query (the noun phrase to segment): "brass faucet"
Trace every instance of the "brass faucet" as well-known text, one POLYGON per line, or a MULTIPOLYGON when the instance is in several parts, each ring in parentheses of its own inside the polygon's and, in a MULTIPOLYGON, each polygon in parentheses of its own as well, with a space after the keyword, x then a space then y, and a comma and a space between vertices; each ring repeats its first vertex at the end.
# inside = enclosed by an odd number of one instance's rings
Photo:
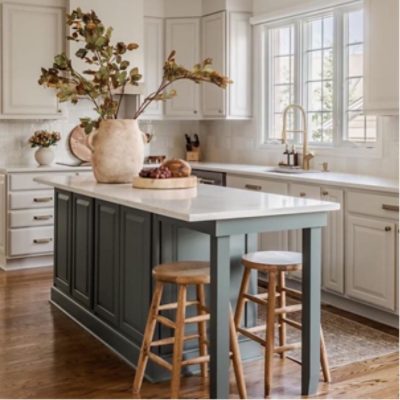
POLYGON ((307 119, 306 114, 304 109, 301 105, 295 104, 290 104, 284 109, 283 114, 282 142, 282 143, 287 145, 287 116, 289 110, 294 109, 298 109, 301 113, 303 121, 303 130, 294 130, 291 132, 299 132, 303 133, 303 166, 302 166, 304 170, 310 170, 310 160, 314 157, 314 153, 308 151, 308 138, 307 119))

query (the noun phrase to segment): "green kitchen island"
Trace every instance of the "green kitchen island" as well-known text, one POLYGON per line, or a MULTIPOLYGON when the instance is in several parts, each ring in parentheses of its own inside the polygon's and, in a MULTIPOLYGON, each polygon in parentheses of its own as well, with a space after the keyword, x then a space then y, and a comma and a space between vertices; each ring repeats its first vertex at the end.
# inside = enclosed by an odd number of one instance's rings
MULTIPOLYGON (((327 225, 327 213, 339 209, 339 204, 333 203, 201 184, 195 189, 161 191, 133 189, 130 185, 108 185, 96 183, 92 177, 41 177, 38 181, 55 188, 55 238, 54 283, 51 292, 51 302, 132 364, 136 365, 152 292, 151 268, 160 263, 181 260, 203 260, 211 262, 211 282, 208 297, 211 313, 210 330, 210 398, 229 398, 229 332, 228 327, 229 301, 234 307, 242 271, 240 255, 257 249, 257 234, 262 232, 299 229, 303 230, 303 248, 302 383, 301 394, 310 395, 316 392, 320 373, 319 329, 320 323, 321 228, 327 225)), ((255 357, 261 350, 251 342, 241 341, 241 351, 243 359, 255 357)), ((146 376, 152 381, 166 379, 166 372, 150 363, 146 376)), ((246 325, 251 326, 255 321, 255 309, 249 308, 246 313, 246 325)), ((172 350, 163 346, 159 351, 159 355, 168 359, 172 350)), ((188 343, 185 349, 186 356, 196 351, 196 345, 188 343)), ((159 338, 172 336, 164 327, 157 332, 159 338)), ((167 300, 172 300, 175 295, 173 288, 165 294, 167 300)), ((257 278, 253 277, 253 289, 257 278)))

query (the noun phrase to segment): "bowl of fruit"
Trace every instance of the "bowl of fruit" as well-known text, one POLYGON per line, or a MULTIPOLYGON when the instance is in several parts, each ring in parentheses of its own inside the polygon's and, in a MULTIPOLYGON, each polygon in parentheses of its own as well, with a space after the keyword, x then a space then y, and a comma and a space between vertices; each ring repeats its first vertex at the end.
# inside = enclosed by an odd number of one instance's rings
POLYGON ((191 175, 191 166, 186 161, 178 159, 171 159, 163 162, 160 166, 151 168, 145 168, 140 172, 139 176, 134 178, 132 187, 144 189, 179 189, 192 188, 197 186, 197 177, 191 175))

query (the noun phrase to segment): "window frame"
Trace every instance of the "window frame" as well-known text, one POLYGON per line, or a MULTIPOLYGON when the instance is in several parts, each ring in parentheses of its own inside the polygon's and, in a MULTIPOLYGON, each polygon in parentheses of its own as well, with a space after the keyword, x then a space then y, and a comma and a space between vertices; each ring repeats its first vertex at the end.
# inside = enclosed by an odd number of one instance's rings
MULTIPOLYGON (((272 149, 283 142, 279 139, 267 137, 267 132, 272 130, 273 122, 271 116, 271 104, 273 85, 271 79, 270 71, 273 67, 273 63, 269 61, 271 50, 269 30, 290 25, 294 25, 294 41, 295 45, 294 52, 294 101, 298 104, 305 104, 306 96, 307 57, 304 56, 305 50, 305 26, 307 21, 329 15, 333 15, 333 38, 332 51, 334 60, 333 71, 333 139, 331 143, 322 143, 309 141, 309 148, 318 149, 320 154, 337 154, 340 150, 344 155, 351 154, 354 149, 358 149, 361 156, 370 155, 374 157, 379 156, 382 150, 381 125, 380 118, 377 118, 376 127, 376 142, 357 142, 346 140, 347 134, 344 130, 346 126, 345 115, 344 78, 346 65, 345 60, 345 29, 344 24, 345 14, 352 11, 363 9, 361 2, 356 4, 344 5, 300 15, 294 16, 263 24, 258 32, 262 36, 258 43, 263 46, 262 51, 254 51, 260 55, 255 58, 261 68, 257 71, 263 84, 258 86, 255 82, 255 87, 260 106, 258 110, 259 121, 258 126, 259 130, 258 141, 259 147, 272 149), (267 105, 267 109, 261 109, 263 105, 267 105), (264 57, 264 60, 259 60, 259 57, 264 57)), ((295 119, 295 130, 299 125, 299 121, 295 119)), ((300 141, 295 141, 295 146, 300 145, 300 141)))

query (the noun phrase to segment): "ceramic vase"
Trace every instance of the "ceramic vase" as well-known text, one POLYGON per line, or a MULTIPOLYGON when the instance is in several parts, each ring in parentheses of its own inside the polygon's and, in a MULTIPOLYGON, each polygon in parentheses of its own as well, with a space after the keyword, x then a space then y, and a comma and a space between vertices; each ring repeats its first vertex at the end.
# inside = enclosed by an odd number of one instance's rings
POLYGON ((38 164, 42 166, 46 166, 51 164, 54 160, 54 152, 52 148, 48 147, 41 147, 36 150, 35 154, 35 158, 38 164))
POLYGON ((102 121, 98 130, 94 131, 89 135, 88 142, 92 150, 92 165, 95 178, 100 183, 131 183, 134 177, 138 176, 143 167, 144 159, 144 151, 145 135, 139 128, 138 121, 130 119, 128 120, 115 119, 102 121))

